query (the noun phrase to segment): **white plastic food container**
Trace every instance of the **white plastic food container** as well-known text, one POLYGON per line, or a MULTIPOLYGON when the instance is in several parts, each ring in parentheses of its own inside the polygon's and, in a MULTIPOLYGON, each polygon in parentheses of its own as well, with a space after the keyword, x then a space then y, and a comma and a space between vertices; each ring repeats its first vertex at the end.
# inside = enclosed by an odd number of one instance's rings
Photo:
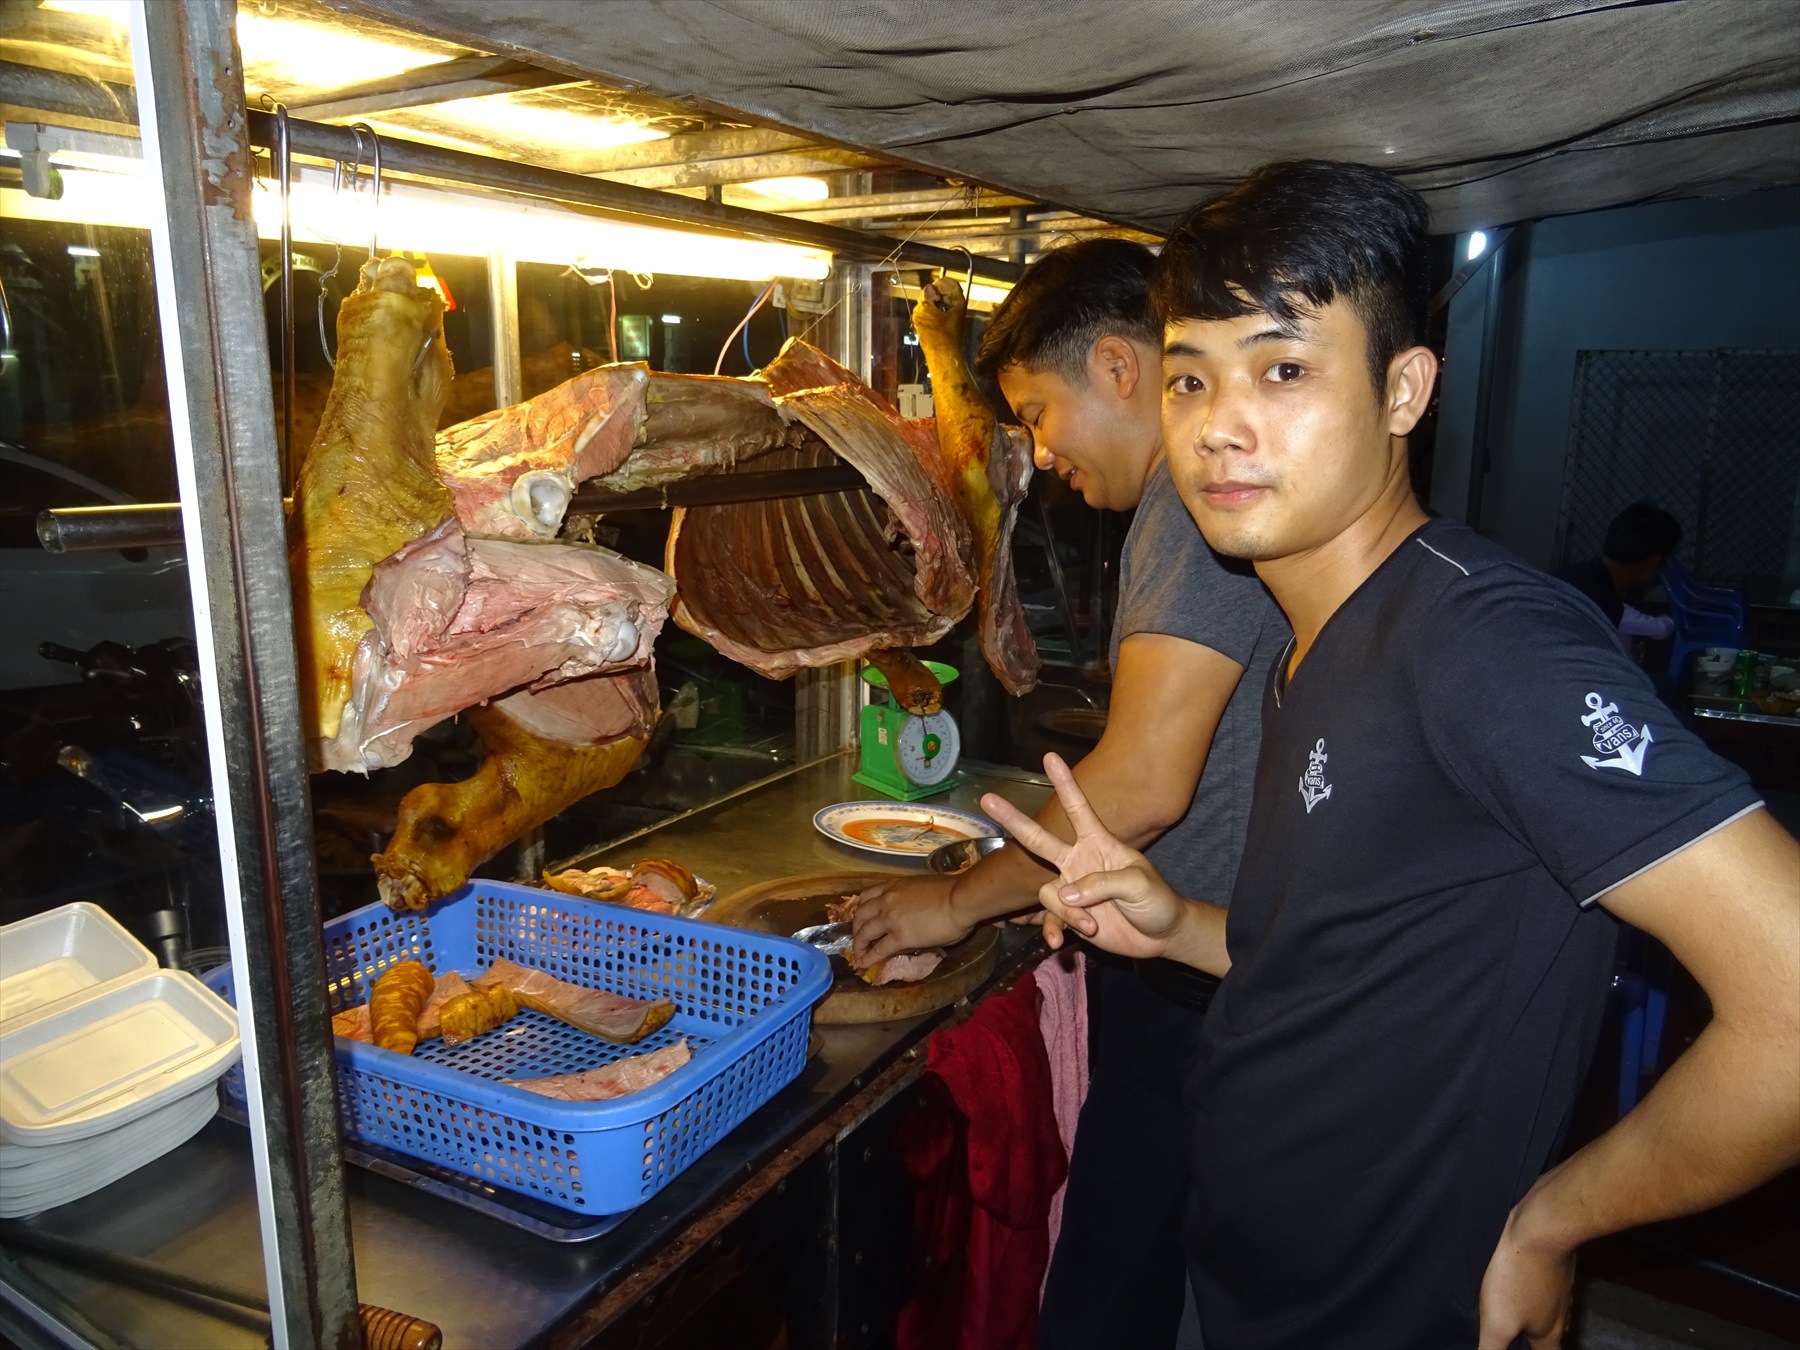
POLYGON ((79 1140, 117 1128, 217 1080, 239 1057, 237 1017, 228 1005, 185 971, 156 971, 44 1015, 0 1028, 0 1138, 12 1144, 37 1145, 79 1140))
POLYGON ((0 928, 0 1028, 46 1014, 72 1002, 89 997, 157 968, 156 957, 97 905, 79 901, 0 928))
POLYGON ((134 1121, 87 1140, 33 1147, 0 1144, 0 1220, 24 1217, 82 1198, 164 1155, 192 1137, 218 1112, 218 1092, 209 1084, 134 1121))

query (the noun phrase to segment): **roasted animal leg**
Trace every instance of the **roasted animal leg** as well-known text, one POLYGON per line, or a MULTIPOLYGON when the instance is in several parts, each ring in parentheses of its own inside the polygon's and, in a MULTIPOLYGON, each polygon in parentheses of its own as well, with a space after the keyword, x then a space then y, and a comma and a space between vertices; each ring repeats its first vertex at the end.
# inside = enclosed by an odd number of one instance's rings
POLYGON ((459 783, 426 783, 409 792, 400 805, 398 827, 386 851, 373 857, 381 898, 396 910, 421 909, 464 884, 471 870, 508 844, 592 792, 619 782, 646 746, 657 703, 655 678, 648 670, 612 676, 597 676, 552 687, 536 695, 523 693, 470 709, 467 715, 489 751, 475 775, 459 783), (606 727, 625 721, 626 732, 582 743, 539 734, 574 723, 568 701, 591 696, 606 727))
POLYGON ((963 333, 967 302, 956 280, 946 277, 926 286, 912 316, 931 377, 939 449, 951 478, 952 488, 973 533, 979 597, 979 633, 983 651, 992 670, 1011 694, 1023 694, 1035 685, 1040 662, 1017 591, 1011 556, 1011 540, 1017 510, 1028 486, 1032 467, 1028 441, 997 421, 964 358, 963 333))
POLYGON ((341 306, 336 377, 320 428, 299 471, 289 526, 289 554, 306 731, 309 740, 335 737, 351 686, 356 648, 372 622, 358 602, 375 564, 445 520, 453 511, 452 497, 436 474, 433 434, 452 372, 442 335, 442 302, 437 292, 417 286, 411 264, 391 258, 364 264, 357 289, 341 306))

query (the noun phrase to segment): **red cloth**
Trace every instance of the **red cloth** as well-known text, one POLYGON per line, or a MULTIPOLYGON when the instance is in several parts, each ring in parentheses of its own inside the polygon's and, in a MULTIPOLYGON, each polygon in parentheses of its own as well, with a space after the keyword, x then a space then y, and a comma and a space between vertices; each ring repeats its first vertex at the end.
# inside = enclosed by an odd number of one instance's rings
POLYGON ((1048 1216, 1052 1198, 1066 1178, 1067 1162, 1054 1114, 1050 1069, 1041 1034, 1035 980, 1027 973, 1009 993, 986 998, 964 1025, 934 1034, 913 1109, 896 1130, 895 1142, 914 1187, 912 1250, 913 1294, 900 1311, 895 1334, 896 1350, 1032 1350, 1040 1292, 1049 1254, 1048 1216))

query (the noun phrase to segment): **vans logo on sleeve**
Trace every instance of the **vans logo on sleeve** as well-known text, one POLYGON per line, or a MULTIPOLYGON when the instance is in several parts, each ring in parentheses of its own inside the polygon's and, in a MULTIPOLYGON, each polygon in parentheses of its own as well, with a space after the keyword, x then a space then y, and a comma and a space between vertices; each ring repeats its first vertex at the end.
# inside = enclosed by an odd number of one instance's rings
POLYGON ((1580 758, 1592 769, 1616 768, 1641 777, 1647 750, 1653 739, 1650 727, 1646 724, 1640 729, 1623 719, 1616 704, 1605 700, 1598 692, 1590 692, 1584 697, 1589 712, 1579 719, 1591 732, 1594 749, 1602 758, 1583 754, 1580 758))
POLYGON ((1300 794, 1309 815, 1315 806, 1329 798, 1332 792, 1332 785, 1325 779, 1325 765, 1329 757, 1325 749, 1325 740, 1321 737, 1308 755, 1308 766, 1298 785, 1300 794))

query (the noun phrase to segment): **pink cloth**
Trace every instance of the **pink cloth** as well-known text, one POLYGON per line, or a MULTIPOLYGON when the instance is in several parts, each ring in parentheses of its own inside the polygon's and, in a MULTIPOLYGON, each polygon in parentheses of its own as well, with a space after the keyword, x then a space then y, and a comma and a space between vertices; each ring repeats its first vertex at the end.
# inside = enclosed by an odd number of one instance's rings
MULTIPOLYGON (((1071 1156, 1078 1118, 1088 1090, 1088 1015, 1083 955, 1066 947, 1041 963, 1035 973, 1039 996, 1039 1026, 1049 1061, 1054 1114, 1066 1157, 1071 1156)), ((1049 1218, 1050 1247, 1053 1252, 1060 1229, 1066 1183, 1057 1189, 1051 1203, 1049 1218)))

